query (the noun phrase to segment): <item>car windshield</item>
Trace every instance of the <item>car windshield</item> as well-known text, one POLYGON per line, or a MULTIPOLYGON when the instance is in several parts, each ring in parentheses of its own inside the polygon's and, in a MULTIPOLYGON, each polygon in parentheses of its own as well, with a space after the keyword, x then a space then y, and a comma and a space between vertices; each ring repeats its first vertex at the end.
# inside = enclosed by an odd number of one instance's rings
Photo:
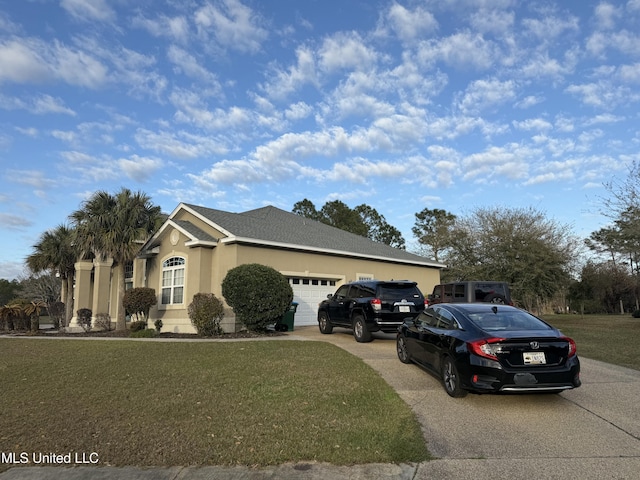
POLYGON ((529 313, 520 310, 502 309, 495 307, 493 309, 480 312, 471 312, 467 314, 475 325, 485 331, 516 330, 548 330, 552 328, 529 313))

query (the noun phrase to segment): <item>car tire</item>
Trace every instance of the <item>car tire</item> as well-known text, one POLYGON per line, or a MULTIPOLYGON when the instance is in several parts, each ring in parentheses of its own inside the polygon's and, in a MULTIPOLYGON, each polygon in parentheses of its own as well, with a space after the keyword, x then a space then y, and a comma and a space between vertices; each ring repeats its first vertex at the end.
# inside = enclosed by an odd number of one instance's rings
POLYGON ((357 315, 353 317, 353 334, 356 341, 360 343, 366 343, 372 340, 371 334, 368 329, 364 317, 361 315, 357 315))
POLYGON ((496 304, 507 304, 506 298, 504 296, 497 294, 491 294, 486 297, 485 296, 484 302, 486 302, 496 304))
POLYGON ((327 314, 323 312, 319 314, 318 321, 319 325, 319 329, 322 334, 331 334, 333 331, 333 326, 330 321, 327 314))
POLYGON ((408 364, 412 363, 411 357, 407 349, 406 340, 402 335, 398 335, 397 340, 397 353, 399 360, 403 363, 408 364))
POLYGON ((448 395, 454 398, 460 398, 466 396, 467 392, 461 388, 459 375, 453 360, 448 356, 443 358, 442 363, 442 368, 441 370, 443 386, 448 395))

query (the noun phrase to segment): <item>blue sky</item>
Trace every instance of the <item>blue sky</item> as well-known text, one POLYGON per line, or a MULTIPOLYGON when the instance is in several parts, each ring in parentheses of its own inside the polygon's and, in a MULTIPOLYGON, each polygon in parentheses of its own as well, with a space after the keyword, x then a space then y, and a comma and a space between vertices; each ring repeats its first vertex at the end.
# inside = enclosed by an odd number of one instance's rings
POLYGON ((0 0, 0 263, 0 278, 14 278, 24 272, 23 261, 43 232, 67 221, 67 216, 96 190, 118 191, 122 186, 145 192, 168 213, 181 201, 237 212, 270 204, 289 211, 294 203, 307 197, 318 207, 337 198, 353 207, 366 202, 402 231, 411 249, 414 214, 425 208, 441 208, 461 216, 478 207, 535 207, 584 238, 607 223, 598 213, 598 199, 607 194, 602 183, 626 176, 630 162, 640 160, 640 0, 600 1, 425 0, 421 1, 297 0, 0 0))

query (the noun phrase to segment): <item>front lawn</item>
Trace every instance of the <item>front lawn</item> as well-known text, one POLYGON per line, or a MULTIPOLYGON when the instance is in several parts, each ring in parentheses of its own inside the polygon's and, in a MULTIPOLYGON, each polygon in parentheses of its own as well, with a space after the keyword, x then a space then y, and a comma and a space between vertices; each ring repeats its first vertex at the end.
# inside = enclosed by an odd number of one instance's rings
MULTIPOLYGON (((302 461, 316 461, 344 464, 378 462, 418 462, 429 458, 420 426, 411 410, 371 367, 339 348, 325 342, 257 341, 184 343, 104 340, 0 339, 0 452, 98 454, 100 465, 164 466, 213 465, 266 465, 302 461)), ((12 466, 4 463, 0 470, 12 466)))
POLYGON ((640 350, 637 343, 640 338, 640 320, 627 315, 548 315, 543 318, 551 324, 576 341, 578 355, 635 369, 640 370, 640 350))

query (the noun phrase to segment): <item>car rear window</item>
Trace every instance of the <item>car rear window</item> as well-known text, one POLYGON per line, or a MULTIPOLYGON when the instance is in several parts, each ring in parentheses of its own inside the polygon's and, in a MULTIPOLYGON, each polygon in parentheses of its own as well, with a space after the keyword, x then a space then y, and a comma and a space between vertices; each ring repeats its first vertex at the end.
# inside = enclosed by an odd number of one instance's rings
POLYGON ((476 326, 485 331, 516 330, 550 330, 551 327, 537 318, 523 311, 517 310, 502 310, 498 307, 495 312, 491 310, 484 312, 479 312, 469 313, 468 316, 476 326))
POLYGON ((500 283, 477 283, 474 285, 475 295, 476 301, 482 301, 488 296, 494 294, 500 295, 506 297, 507 293, 504 284, 500 283))
POLYGON ((422 297, 422 295, 418 288, 414 285, 390 284, 379 285, 379 297, 384 299, 388 299, 392 298, 395 299, 411 299, 416 298, 418 299, 422 297))

